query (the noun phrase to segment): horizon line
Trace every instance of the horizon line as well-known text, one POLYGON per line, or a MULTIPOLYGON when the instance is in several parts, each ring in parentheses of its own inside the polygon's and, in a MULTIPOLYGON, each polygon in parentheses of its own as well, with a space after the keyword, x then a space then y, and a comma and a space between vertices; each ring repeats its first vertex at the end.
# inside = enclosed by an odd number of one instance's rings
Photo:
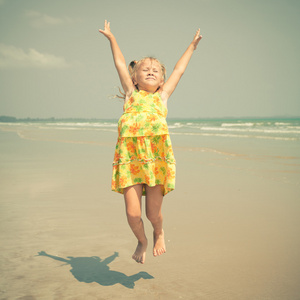
MULTIPOLYGON (((289 115, 276 115, 272 116, 234 116, 212 117, 171 117, 166 119, 171 120, 210 120, 212 119, 217 120, 232 119, 236 120, 241 119, 300 119, 300 114, 299 116, 293 115, 295 116, 289 115)), ((27 120, 36 121, 41 120, 39 121, 46 120, 50 121, 63 120, 114 120, 118 120, 118 118, 106 118, 84 117, 17 117, 4 115, 0 115, 0 122, 8 122, 23 121, 27 120)))

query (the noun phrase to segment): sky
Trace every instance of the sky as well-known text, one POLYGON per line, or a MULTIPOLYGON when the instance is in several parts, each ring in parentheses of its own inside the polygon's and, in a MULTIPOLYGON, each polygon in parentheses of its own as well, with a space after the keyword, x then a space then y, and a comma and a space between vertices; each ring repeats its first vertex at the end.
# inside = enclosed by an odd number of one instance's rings
POLYGON ((85 0, 0 0, 0 115, 12 116, 20 118, 82 118, 117 119, 122 113, 122 101, 113 98, 121 85, 113 63, 109 42, 97 29, 103 29, 105 18, 111 22, 111 29, 117 40, 127 62, 149 56, 156 56, 167 67, 167 76, 171 74, 173 68, 192 40, 197 29, 201 28, 202 38, 178 86, 168 102, 168 118, 200 118, 300 116, 300 17, 300 0, 154 0, 150 1, 138 0, 85 0))

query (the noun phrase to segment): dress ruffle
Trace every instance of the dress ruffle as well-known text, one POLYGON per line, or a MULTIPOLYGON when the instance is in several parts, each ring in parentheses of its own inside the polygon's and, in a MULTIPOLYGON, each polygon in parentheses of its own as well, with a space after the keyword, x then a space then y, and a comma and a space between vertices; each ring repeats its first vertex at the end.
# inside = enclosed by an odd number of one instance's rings
POLYGON ((137 184, 147 184, 148 186, 163 185, 163 194, 165 195, 175 188, 175 182, 176 164, 169 135, 158 135, 160 136, 138 137, 119 137, 115 152, 113 165, 112 190, 117 192, 122 193, 124 188, 137 184))

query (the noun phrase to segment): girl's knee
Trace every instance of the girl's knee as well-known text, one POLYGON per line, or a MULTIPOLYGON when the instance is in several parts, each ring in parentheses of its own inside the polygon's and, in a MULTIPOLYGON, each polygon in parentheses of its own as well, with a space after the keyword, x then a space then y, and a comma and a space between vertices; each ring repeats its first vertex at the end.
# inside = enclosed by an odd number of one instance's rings
POLYGON ((126 210, 126 214, 128 222, 131 223, 139 222, 141 219, 141 212, 138 211, 126 210))
POLYGON ((146 215, 148 219, 151 223, 157 223, 158 221, 162 221, 162 215, 159 211, 159 213, 150 212, 148 211, 147 210, 146 215))

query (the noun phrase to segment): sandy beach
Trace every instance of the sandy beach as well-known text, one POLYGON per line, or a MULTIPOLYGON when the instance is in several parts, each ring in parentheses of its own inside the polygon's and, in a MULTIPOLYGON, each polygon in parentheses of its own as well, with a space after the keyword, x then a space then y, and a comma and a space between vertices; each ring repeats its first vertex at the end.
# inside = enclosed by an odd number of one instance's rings
POLYGON ((167 253, 157 258, 152 257, 151 241, 152 231, 149 222, 145 219, 146 231, 150 241, 145 265, 138 264, 130 258, 137 244, 126 220, 122 195, 110 191, 112 157, 116 140, 116 133, 107 131, 87 131, 43 129, 35 126, 11 126, 0 124, 0 249, 1 263, 0 300, 77 299, 166 299, 297 300, 300 296, 300 150, 299 142, 292 141, 206 137, 196 138, 191 136, 171 135, 177 166, 176 189, 165 197, 163 209, 167 248, 167 253))

